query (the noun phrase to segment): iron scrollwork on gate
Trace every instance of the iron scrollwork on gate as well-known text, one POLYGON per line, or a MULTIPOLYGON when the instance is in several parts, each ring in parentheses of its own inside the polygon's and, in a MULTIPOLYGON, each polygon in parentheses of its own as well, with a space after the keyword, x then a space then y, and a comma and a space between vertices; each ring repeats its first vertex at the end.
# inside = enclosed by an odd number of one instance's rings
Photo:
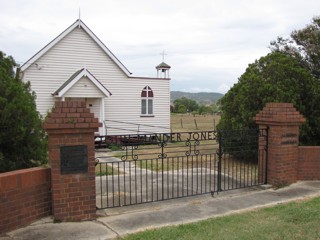
POLYGON ((138 160, 139 158, 137 154, 135 154, 135 150, 138 150, 138 145, 134 145, 128 146, 129 145, 125 145, 121 146, 122 151, 125 153, 125 154, 121 156, 121 159, 122 161, 131 160, 129 159, 134 160, 138 160))
POLYGON ((193 152, 194 155, 199 155, 200 153, 200 151, 198 147, 200 146, 200 141, 198 140, 193 141, 189 140, 188 139, 185 143, 185 144, 188 149, 185 153, 186 156, 191 156, 193 152))

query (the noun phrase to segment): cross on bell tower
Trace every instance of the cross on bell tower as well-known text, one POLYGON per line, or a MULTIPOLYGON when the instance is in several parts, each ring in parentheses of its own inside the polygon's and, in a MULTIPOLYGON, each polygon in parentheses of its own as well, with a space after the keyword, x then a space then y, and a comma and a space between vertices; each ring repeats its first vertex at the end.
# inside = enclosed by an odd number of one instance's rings
POLYGON ((156 66, 157 72, 157 77, 160 78, 169 78, 169 69, 172 67, 170 66, 164 62, 164 56, 167 55, 163 50, 163 52, 159 54, 162 55, 162 63, 160 63, 160 64, 156 66))
POLYGON ((167 55, 164 51, 163 49, 162 53, 159 54, 162 55, 162 62, 164 62, 164 56, 167 55))

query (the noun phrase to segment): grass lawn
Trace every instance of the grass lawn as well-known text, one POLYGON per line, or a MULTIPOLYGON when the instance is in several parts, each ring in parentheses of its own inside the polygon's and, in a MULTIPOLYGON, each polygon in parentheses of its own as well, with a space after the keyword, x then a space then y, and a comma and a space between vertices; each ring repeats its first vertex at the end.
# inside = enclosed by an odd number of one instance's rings
POLYGON ((205 239, 256 239, 261 240, 265 239, 294 240, 292 239, 311 240, 320 239, 320 197, 317 198, 285 204, 278 205, 274 207, 262 209, 250 212, 215 218, 191 224, 180 225, 175 227, 167 227, 155 230, 150 230, 135 234, 129 235, 123 239, 129 240, 144 239, 155 239, 159 240, 166 239, 170 240, 175 239, 198 239, 196 240, 205 239))

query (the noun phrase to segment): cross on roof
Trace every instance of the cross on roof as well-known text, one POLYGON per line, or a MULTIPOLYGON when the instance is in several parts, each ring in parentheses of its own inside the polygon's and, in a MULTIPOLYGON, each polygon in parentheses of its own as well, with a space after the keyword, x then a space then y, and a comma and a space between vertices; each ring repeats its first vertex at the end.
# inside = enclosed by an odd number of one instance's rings
POLYGON ((159 54, 162 55, 162 62, 164 62, 164 56, 169 54, 166 54, 164 50, 163 49, 162 53, 159 54))

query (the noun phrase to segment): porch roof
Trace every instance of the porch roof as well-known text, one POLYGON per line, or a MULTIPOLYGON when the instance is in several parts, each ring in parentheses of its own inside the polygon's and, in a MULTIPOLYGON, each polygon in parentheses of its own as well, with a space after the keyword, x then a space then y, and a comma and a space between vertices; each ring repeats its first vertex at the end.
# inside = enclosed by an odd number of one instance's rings
POLYGON ((83 77, 87 77, 103 94, 107 97, 111 96, 112 94, 105 86, 101 84, 101 83, 88 69, 84 68, 82 68, 74 73, 71 77, 58 88, 52 95, 56 97, 63 97, 65 93, 69 90, 83 77))

